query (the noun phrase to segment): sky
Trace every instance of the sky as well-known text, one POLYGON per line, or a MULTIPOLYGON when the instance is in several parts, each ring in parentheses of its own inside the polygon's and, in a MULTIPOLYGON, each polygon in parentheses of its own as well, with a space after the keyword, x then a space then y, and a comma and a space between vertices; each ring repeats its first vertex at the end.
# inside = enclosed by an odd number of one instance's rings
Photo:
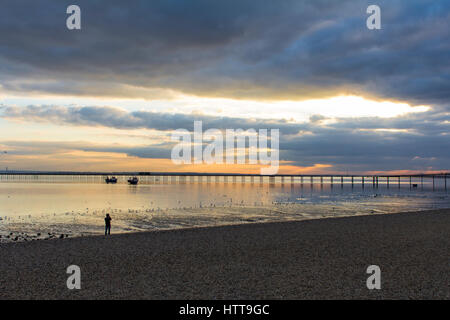
POLYGON ((199 0, 120 1, 82 0, 73 1, 53 0, 3 0, 0 4, 0 170, 111 171, 174 171, 259 173, 260 164, 174 164, 170 158, 174 142, 170 137, 175 129, 193 130, 194 121, 202 121, 204 129, 280 129, 280 174, 325 173, 376 173, 439 172, 450 169, 450 2, 443 0, 338 0, 233 0, 221 1, 199 0), (366 8, 374 3, 381 8, 381 30, 368 30, 366 8), (67 6, 75 4, 81 8, 81 30, 67 30, 67 6))

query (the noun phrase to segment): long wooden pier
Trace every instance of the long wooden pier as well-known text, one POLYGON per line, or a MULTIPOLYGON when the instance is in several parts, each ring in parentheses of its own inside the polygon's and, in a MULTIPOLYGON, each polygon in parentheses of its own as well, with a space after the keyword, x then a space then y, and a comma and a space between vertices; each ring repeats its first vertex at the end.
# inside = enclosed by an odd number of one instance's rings
POLYGON ((32 180, 38 180, 40 176, 45 180, 59 180, 62 178, 77 181, 87 181, 90 176, 98 180, 110 176, 115 176, 124 181, 127 177, 136 176, 145 182, 206 182, 210 183, 215 182, 230 182, 235 183, 240 182, 263 183, 302 184, 330 184, 331 186, 349 184, 353 186, 357 184, 363 186, 370 185, 377 188, 381 183, 388 187, 395 186, 408 185, 413 188, 427 184, 447 190, 447 178, 450 178, 450 173, 446 172, 435 174, 415 174, 393 175, 371 175, 349 174, 287 174, 267 175, 235 173, 209 173, 187 172, 83 172, 61 171, 52 172, 48 171, 0 171, 0 181, 17 180, 27 181, 32 180))

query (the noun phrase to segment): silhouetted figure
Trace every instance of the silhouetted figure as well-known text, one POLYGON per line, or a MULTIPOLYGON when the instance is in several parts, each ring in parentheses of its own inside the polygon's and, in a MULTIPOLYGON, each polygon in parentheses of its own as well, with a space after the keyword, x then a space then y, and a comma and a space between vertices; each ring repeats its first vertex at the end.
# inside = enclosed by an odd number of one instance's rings
POLYGON ((111 223, 112 218, 111 218, 109 214, 106 214, 105 221, 105 235, 110 235, 111 223))

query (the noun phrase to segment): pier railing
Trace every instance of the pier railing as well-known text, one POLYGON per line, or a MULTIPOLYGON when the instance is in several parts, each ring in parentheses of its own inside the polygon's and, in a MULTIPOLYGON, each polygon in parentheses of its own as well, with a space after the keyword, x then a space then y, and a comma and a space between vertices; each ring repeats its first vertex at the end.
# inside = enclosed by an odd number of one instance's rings
POLYGON ((240 182, 263 183, 302 184, 330 184, 331 186, 348 184, 365 186, 370 185, 377 187, 382 184, 388 187, 396 185, 399 187, 406 184, 413 188, 427 184, 431 184, 434 190, 437 184, 447 191, 447 178, 450 178, 450 173, 426 174, 380 175, 336 174, 287 174, 269 175, 234 173, 207 173, 185 172, 79 172, 63 171, 53 172, 7 171, 0 171, 0 181, 18 180, 23 181, 42 180, 46 181, 69 180, 85 182, 94 180, 99 181, 108 177, 115 176, 124 181, 128 177, 137 176, 144 182, 228 182, 236 183, 240 182))

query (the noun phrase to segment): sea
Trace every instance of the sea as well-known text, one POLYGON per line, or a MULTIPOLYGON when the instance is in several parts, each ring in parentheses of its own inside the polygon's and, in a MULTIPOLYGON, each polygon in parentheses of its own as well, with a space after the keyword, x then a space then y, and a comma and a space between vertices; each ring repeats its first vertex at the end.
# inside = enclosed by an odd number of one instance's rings
POLYGON ((368 178, 363 185, 359 180, 352 183, 348 177, 342 181, 335 177, 332 183, 330 178, 315 178, 312 183, 308 177, 303 182, 277 179, 273 181, 237 177, 233 179, 197 177, 140 177, 139 185, 129 185, 124 177, 120 177, 117 184, 106 184, 102 176, 31 176, 0 176, 0 242, 21 241, 100 235, 104 233, 104 218, 107 213, 112 217, 112 233, 121 233, 204 227, 224 225, 330 218, 348 216, 382 214, 444 208, 450 208, 450 196, 441 178, 433 184, 429 178, 422 182, 418 177, 410 183, 408 178, 403 181, 391 180, 389 184, 384 180, 375 185, 368 178))

